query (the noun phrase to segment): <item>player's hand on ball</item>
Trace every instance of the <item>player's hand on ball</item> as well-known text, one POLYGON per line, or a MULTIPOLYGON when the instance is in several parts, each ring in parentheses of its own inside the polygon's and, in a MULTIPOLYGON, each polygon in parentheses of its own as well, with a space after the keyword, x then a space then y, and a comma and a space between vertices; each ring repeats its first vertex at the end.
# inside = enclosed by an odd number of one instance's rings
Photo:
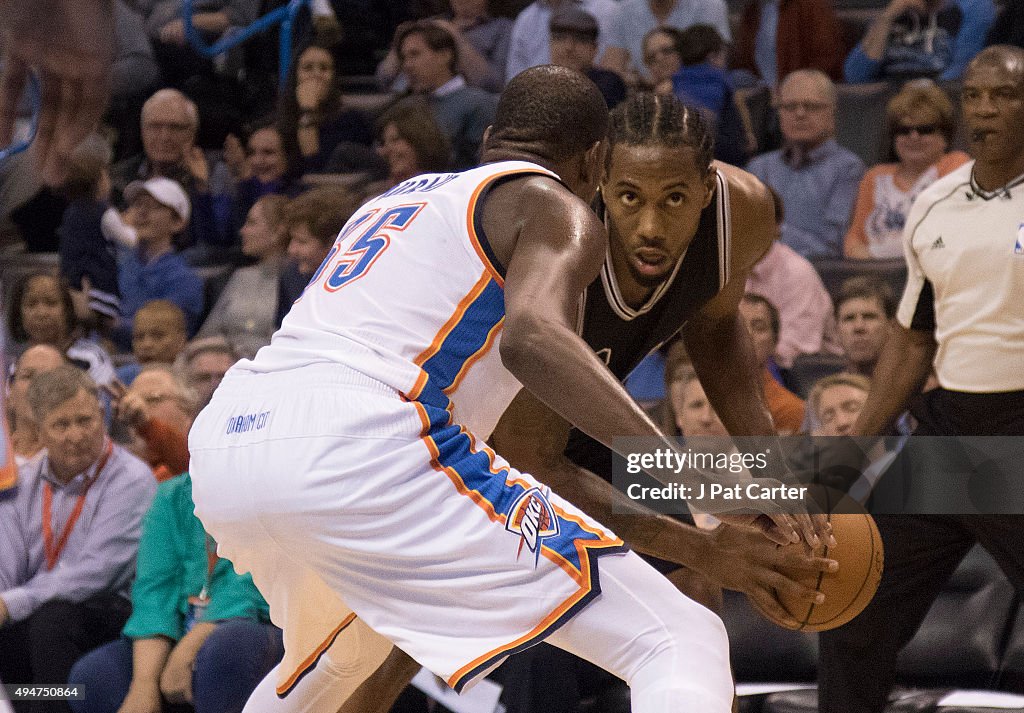
POLYGON ((723 524, 710 533, 714 549, 705 575, 721 587, 745 593, 755 606, 779 621, 795 628, 797 622, 779 603, 776 593, 784 593, 788 599, 804 601, 808 604, 821 603, 823 597, 813 588, 800 581, 824 572, 837 572, 839 564, 836 560, 811 554, 803 547, 779 547, 752 528, 723 524))

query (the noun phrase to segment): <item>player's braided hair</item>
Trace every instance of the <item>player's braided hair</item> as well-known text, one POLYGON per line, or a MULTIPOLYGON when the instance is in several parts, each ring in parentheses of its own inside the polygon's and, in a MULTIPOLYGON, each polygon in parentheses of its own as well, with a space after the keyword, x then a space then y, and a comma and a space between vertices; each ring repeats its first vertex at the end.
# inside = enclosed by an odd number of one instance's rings
POLYGON ((674 96, 643 92, 635 94, 617 106, 611 113, 608 161, 614 148, 617 144, 640 146, 688 147, 692 149, 699 169, 706 174, 713 159, 714 140, 712 127, 699 109, 686 105, 674 96))

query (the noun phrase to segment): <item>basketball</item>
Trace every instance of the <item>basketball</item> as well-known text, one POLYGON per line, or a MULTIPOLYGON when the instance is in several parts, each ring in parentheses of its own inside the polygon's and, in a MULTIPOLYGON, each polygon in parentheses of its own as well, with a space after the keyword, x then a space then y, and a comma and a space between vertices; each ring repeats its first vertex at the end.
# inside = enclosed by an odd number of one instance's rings
MULTIPOLYGON (((844 507, 845 513, 830 514, 830 520, 837 545, 833 548, 824 545, 817 548, 816 555, 839 561, 839 571, 808 575, 803 583, 825 595, 825 601, 820 605, 775 594, 778 602, 800 624, 796 627, 788 626, 761 612, 780 626, 801 631, 825 631, 841 626, 856 617, 868 604, 876 592, 883 570, 883 545, 876 525, 872 517, 865 512, 849 512, 850 508, 844 507)), ((789 547, 804 547, 804 543, 796 543, 789 547)), ((852 500, 844 499, 844 505, 852 500)))

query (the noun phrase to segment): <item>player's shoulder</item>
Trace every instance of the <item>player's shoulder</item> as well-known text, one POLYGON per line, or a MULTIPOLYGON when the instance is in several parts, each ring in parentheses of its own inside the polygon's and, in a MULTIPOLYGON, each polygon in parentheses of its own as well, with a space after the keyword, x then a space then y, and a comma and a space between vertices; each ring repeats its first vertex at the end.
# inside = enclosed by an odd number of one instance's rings
POLYGON ((748 258, 753 257, 754 261, 764 253, 775 238, 775 215, 773 199, 766 185, 753 174, 730 164, 716 162, 712 165, 718 175, 721 186, 726 191, 734 256, 744 263, 751 262, 748 258))

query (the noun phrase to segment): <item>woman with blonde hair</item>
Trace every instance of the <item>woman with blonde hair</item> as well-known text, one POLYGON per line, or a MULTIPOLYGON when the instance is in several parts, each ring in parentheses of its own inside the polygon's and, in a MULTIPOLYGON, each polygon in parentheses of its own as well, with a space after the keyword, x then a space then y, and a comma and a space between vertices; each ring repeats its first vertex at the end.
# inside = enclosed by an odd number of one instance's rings
POLYGON ((909 81, 898 94, 890 100, 887 109, 887 134, 889 138, 889 163, 879 164, 868 170, 862 179, 850 228, 844 240, 844 255, 850 259, 903 257, 902 232, 911 205, 916 197, 933 182, 967 162, 970 156, 961 151, 950 151, 956 129, 953 106, 945 92, 929 79, 909 81))

